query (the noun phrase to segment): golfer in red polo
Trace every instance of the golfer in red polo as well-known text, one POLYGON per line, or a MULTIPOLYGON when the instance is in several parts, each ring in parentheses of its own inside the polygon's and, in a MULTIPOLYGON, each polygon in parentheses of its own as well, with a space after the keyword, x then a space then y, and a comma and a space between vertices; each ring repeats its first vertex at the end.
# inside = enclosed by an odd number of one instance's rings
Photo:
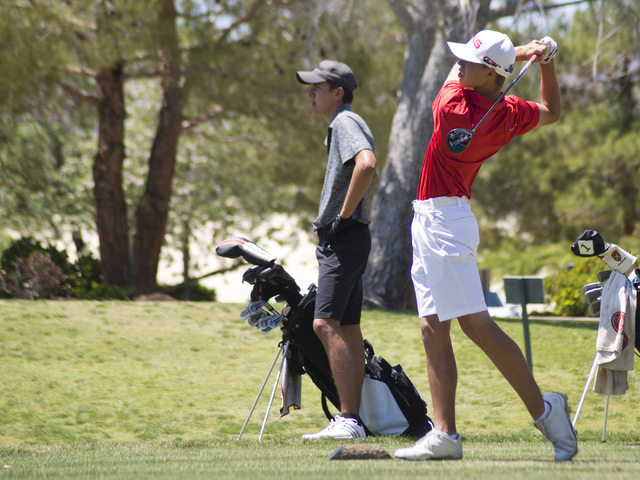
POLYGON ((549 37, 515 48, 509 38, 501 33, 486 30, 478 33, 466 44, 449 43, 449 48, 458 59, 433 104, 434 130, 422 167, 412 225, 413 260, 412 275, 418 305, 423 342, 425 349, 435 428, 412 447, 397 449, 395 458, 409 460, 462 459, 462 441, 455 424, 455 399, 457 380, 457 368, 450 338, 451 319, 457 318, 464 333, 483 350, 520 396, 538 428, 554 444, 556 461, 570 460, 577 452, 576 434, 569 421, 569 410, 565 395, 555 392, 542 395, 517 344, 498 327, 487 311, 476 260, 479 235, 477 221, 470 207, 471 187, 481 165, 514 137, 557 121, 560 115, 561 103, 553 60, 558 47, 549 37), (448 132, 455 128, 472 129, 500 97, 505 79, 512 73, 515 61, 525 61, 535 54, 541 70, 541 103, 526 101, 511 95, 505 96, 478 129, 467 149, 457 156, 448 149, 446 139, 448 132))

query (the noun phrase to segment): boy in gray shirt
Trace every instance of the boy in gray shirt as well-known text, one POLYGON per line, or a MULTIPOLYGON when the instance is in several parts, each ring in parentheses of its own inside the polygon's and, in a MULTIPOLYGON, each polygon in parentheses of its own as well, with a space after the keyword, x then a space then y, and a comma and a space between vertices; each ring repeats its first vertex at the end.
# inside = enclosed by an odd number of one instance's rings
POLYGON ((324 345, 340 400, 341 412, 329 426, 317 433, 302 435, 307 439, 333 438, 338 439, 365 439, 366 434, 358 414, 365 366, 363 338, 360 328, 360 320, 363 297, 363 277, 371 247, 371 238, 368 225, 370 221, 365 212, 376 172, 373 136, 363 119, 351 111, 353 92, 357 85, 354 74, 347 65, 333 61, 324 61, 312 72, 297 72, 296 77, 299 83, 311 85, 308 93, 313 114, 323 116, 329 125, 327 139, 328 162, 318 216, 312 224, 319 237, 319 243, 316 251, 319 267, 319 275, 314 320, 314 330, 324 345))

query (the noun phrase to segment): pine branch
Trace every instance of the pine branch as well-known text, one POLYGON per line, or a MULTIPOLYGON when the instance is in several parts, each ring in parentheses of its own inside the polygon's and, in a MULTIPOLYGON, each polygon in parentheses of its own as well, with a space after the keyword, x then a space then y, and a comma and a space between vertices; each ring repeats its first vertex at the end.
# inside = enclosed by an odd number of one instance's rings
POLYGON ((65 70, 66 72, 71 73, 88 76, 95 78, 97 76, 97 72, 93 70, 85 68, 79 67, 67 67, 65 70))
POLYGON ((275 147, 257 138, 243 135, 234 137, 218 137, 202 131, 192 129, 187 131, 182 130, 185 133, 198 135, 210 141, 217 143, 228 144, 242 142, 248 143, 262 147, 270 151, 276 151, 275 147))
POLYGON ((416 22, 415 18, 409 10, 411 6, 406 0, 388 0, 391 7, 395 14, 397 19, 403 27, 406 32, 411 32, 414 30, 416 22))
POLYGON ((215 44, 219 45, 223 43, 230 34, 230 33, 241 25, 248 22, 255 16, 266 0, 256 0, 253 5, 250 9, 244 16, 237 19, 230 26, 223 30, 221 35, 215 44))
POLYGON ((182 130, 183 132, 187 133, 193 130, 195 127, 220 117, 223 112, 224 114, 222 107, 213 108, 215 111, 197 118, 193 117, 183 117, 182 130))
POLYGON ((190 278, 180 284, 168 287, 163 290, 168 294, 173 293, 180 290, 186 286, 193 286, 198 284, 200 280, 216 275, 219 275, 234 271, 241 267, 247 264, 243 261, 237 261, 229 267, 220 269, 195 278, 190 278))
POLYGON ((487 22, 505 17, 513 16, 520 13, 528 13, 541 11, 546 12, 556 9, 574 5, 582 4, 588 2, 592 2, 595 0, 575 0, 565 3, 544 5, 540 5, 536 2, 529 2, 523 6, 522 1, 520 0, 508 0, 507 2, 498 8, 490 10, 485 19, 487 22))
POLYGON ((90 104, 97 107, 99 103, 98 99, 94 96, 84 91, 70 85, 63 81, 59 80, 57 83, 64 91, 72 96, 77 98, 90 104))

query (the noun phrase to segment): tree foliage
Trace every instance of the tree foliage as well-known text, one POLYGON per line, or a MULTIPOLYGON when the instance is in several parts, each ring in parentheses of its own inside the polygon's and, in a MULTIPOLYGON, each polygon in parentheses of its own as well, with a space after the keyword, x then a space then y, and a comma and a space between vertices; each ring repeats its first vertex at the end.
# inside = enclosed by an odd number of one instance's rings
MULTIPOLYGON (((560 82, 564 114, 557 124, 537 130, 511 143, 484 166, 474 187, 475 198, 481 205, 485 216, 483 240, 487 248, 497 248, 504 239, 516 240, 523 245, 544 242, 572 242, 584 229, 596 229, 612 242, 634 235, 639 227, 638 186, 640 182, 640 146, 638 110, 640 45, 640 37, 636 26, 640 13, 636 2, 616 1, 589 4, 589 8, 580 10, 568 21, 558 22, 552 35, 559 39, 560 50, 556 64, 560 82), (510 234, 504 235, 505 225, 511 225, 510 234)), ((539 82, 536 72, 530 72, 529 80, 516 87, 516 94, 536 99, 536 92, 530 88, 539 82)))
POLYGON ((2 0, 7 12, 0 25, 0 35, 13 38, 0 47, 0 58, 16 63, 16 78, 4 76, 0 110, 8 140, 2 143, 4 176, 0 208, 10 213, 7 223, 22 234, 41 233, 46 222, 52 230, 97 230, 90 225, 95 210, 106 280, 123 286, 135 282, 144 263, 147 290, 158 260, 142 258, 164 239, 185 250, 193 239, 213 231, 214 239, 200 240, 210 246, 229 233, 246 233, 273 212, 300 213, 307 227, 315 212, 324 173, 323 141, 327 126, 310 115, 304 89, 295 80, 295 70, 313 68, 322 58, 337 58, 350 64, 361 78, 355 106, 368 119, 384 158, 388 127, 395 103, 402 38, 396 35, 389 11, 372 9, 366 20, 347 12, 318 5, 296 0, 137 2, 95 0, 91 2, 26 2, 2 0), (9 131, 19 126, 21 135, 9 137, 9 131), (156 229, 145 237, 144 230, 156 229))

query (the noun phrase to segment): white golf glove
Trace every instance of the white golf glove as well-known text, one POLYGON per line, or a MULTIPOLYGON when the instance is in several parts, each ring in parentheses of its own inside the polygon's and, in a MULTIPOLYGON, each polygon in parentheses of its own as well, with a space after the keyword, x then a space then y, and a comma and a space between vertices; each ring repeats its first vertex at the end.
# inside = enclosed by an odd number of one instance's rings
POLYGON ((550 37, 546 36, 539 41, 544 44, 547 48, 544 59, 541 63, 544 64, 548 64, 552 60, 553 60, 558 50, 558 44, 550 37))

